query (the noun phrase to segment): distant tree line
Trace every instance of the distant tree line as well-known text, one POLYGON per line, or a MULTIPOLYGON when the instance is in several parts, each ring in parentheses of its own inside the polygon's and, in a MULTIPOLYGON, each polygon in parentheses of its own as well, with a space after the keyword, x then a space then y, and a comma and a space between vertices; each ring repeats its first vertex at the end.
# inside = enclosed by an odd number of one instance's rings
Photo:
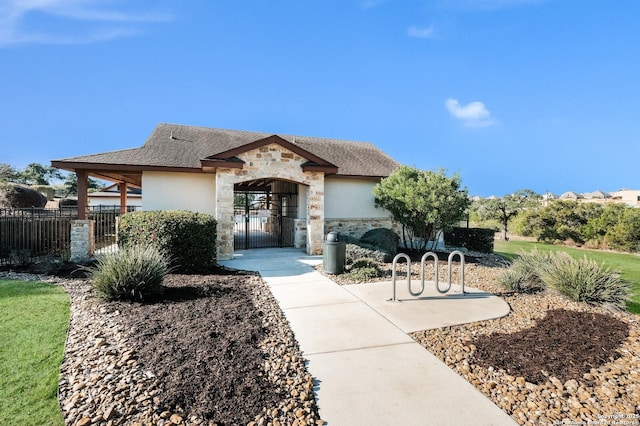
MULTIPOLYGON (((77 175, 74 173, 63 174, 59 169, 37 163, 32 163, 20 170, 9 164, 4 163, 0 163, 0 183, 12 183, 30 186, 36 186, 40 185, 49 186, 57 184, 61 184, 66 190, 66 196, 73 194, 77 194, 77 175)), ((100 188, 100 183, 96 180, 89 178, 88 185, 90 189, 96 189, 100 188)))
POLYGON ((525 211, 517 229, 521 235, 536 237, 537 241, 552 242, 570 242, 595 248, 601 248, 634 252, 640 252, 640 208, 631 207, 623 204, 613 203, 604 205, 596 203, 581 203, 574 201, 555 201, 539 209, 525 211))
POLYGON ((503 239, 507 239, 507 230, 509 225, 519 235, 535 238, 539 241, 551 243, 571 243, 592 248, 610 249, 633 252, 640 252, 640 209, 622 204, 616 203, 605 204, 558 200, 551 201, 545 206, 541 203, 542 197, 531 190, 519 190, 500 199, 482 199, 473 202, 470 209, 471 221, 483 226, 502 230, 503 239))

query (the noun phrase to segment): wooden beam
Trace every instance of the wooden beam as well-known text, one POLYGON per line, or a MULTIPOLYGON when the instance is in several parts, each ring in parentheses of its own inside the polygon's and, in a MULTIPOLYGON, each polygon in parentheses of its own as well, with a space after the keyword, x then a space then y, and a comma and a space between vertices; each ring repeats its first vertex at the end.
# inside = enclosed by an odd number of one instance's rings
POLYGON ((86 220, 88 211, 88 172, 83 170, 79 170, 75 172, 77 176, 78 208, 78 220, 86 220))
POLYGON ((128 187, 127 182, 120 182, 118 183, 118 187, 120 194, 120 213, 123 214, 127 212, 127 195, 128 187))

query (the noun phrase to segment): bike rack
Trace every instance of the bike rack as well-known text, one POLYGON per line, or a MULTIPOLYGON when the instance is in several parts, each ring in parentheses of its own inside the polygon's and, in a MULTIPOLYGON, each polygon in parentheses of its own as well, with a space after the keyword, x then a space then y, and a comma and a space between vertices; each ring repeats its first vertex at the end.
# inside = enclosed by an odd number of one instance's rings
POLYGON ((464 284, 464 276, 465 260, 464 255, 461 251, 457 250, 450 253, 448 257, 448 280, 446 289, 440 289, 439 285, 438 258, 436 253, 432 252, 428 252, 423 255, 421 259, 421 271, 420 276, 421 284, 419 292, 413 292, 411 285, 411 261, 409 256, 404 253, 400 253, 394 257, 392 265, 392 277, 393 297, 388 301, 398 301, 396 295, 396 267, 398 260, 402 258, 406 260, 407 264, 407 285, 409 293, 415 297, 419 297, 424 292, 425 286, 425 265, 428 259, 432 258, 434 262, 434 278, 436 290, 441 294, 446 294, 451 289, 452 281, 452 262, 456 255, 460 258, 461 271, 460 278, 461 294, 465 295, 464 284))

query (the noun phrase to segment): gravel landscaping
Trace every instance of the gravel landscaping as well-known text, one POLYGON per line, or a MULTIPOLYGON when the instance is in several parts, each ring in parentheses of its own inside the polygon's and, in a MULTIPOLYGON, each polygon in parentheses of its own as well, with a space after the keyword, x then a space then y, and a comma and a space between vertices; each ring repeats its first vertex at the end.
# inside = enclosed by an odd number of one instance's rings
MULTIPOLYGON (((59 282, 71 297, 71 319, 59 386, 59 398, 66 425, 225 425, 236 424, 263 425, 321 425, 313 393, 314 381, 307 371, 295 338, 269 289, 256 274, 221 270, 217 275, 168 275, 164 294, 143 303, 107 303, 98 301, 86 279, 63 279, 23 274, 0 273, 1 277, 59 282)), ((500 295, 511 307, 511 314, 499 319, 412 333, 412 337, 477 388, 522 425, 571 424, 640 425, 640 317, 626 312, 616 312, 575 302, 549 289, 535 294, 509 294, 495 281, 503 266, 498 257, 480 257, 466 264, 465 285, 500 295)), ((346 275, 326 275, 341 284, 352 284, 346 275)), ((390 265, 384 265, 383 276, 370 281, 390 281, 390 265)), ((439 276, 447 278, 446 262, 439 262, 439 276)), ((419 280, 419 268, 415 261, 411 273, 419 280)), ((457 283, 459 270, 455 265, 452 279, 457 283)), ((405 267, 398 267, 400 281, 405 267)), ((427 280, 434 272, 427 268, 427 280)))
POLYGON ((57 282, 66 289, 71 299, 71 317, 58 392, 65 423, 69 425, 268 425, 310 426, 325 424, 319 417, 313 392, 314 383, 306 368, 296 341, 281 311, 266 285, 258 276, 240 272, 211 275, 170 275, 165 278, 165 293, 144 303, 100 302, 86 280, 55 279, 51 277, 2 273, 2 277, 57 282))
MULTIPOLYGON (((534 294, 508 294, 495 280, 502 270, 500 258, 485 257, 465 266, 465 285, 497 294, 509 303, 512 313, 499 319, 412 333, 412 337, 473 385, 522 425, 540 425, 563 424, 640 425, 640 317, 626 312, 615 312, 575 302, 551 290, 547 290, 534 294)), ((385 265, 382 277, 376 281, 387 281, 391 279, 390 265, 385 265)), ((412 279, 419 280, 419 261, 412 264, 412 279)), ((350 284, 346 274, 329 277, 342 284, 350 284)), ((439 277, 447 277, 447 264, 441 261, 439 267, 439 277)), ((454 264, 453 282, 458 282, 458 265, 454 264)), ((401 277, 405 267, 398 267, 398 282, 403 284, 401 277)), ((433 267, 427 269, 427 280, 433 275, 433 267)))

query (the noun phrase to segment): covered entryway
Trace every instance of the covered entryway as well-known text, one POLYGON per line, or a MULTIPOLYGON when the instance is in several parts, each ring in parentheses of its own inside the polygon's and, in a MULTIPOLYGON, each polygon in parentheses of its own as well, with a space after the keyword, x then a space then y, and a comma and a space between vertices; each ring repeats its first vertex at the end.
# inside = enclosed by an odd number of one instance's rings
POLYGON ((299 204, 298 184, 281 180, 261 179, 235 184, 234 188, 234 250, 243 249, 277 247, 293 247, 295 242, 295 230, 299 204))

